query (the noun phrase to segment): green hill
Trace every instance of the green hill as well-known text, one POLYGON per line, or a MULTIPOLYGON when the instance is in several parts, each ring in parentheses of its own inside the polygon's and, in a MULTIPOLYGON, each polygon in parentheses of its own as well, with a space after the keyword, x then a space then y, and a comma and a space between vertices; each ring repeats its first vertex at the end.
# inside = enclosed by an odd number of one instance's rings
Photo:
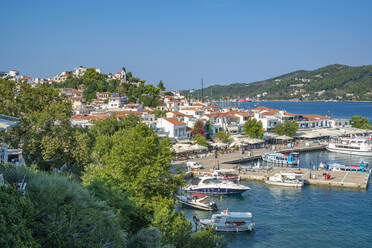
MULTIPOLYGON (((273 78, 257 82, 249 83, 235 83, 227 85, 214 85, 204 89, 204 100, 232 99, 237 98, 251 98, 265 100, 348 100, 359 101, 372 100, 372 65, 364 66, 350 66, 335 64, 310 71, 302 70, 297 71, 273 78)), ((181 92, 186 96, 192 98, 201 98, 201 89, 197 90, 186 90, 181 92)))

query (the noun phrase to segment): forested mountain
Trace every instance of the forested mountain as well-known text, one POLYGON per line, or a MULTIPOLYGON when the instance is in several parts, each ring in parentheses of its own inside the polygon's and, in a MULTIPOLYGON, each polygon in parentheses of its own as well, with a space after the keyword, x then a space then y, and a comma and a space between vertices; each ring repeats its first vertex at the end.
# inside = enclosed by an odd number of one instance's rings
MULTIPOLYGON (((248 83, 235 83, 227 85, 214 85, 204 89, 204 99, 217 99, 250 98, 265 100, 352 100, 357 101, 372 100, 372 65, 364 66, 350 66, 338 64, 330 65, 311 71, 301 70, 258 82, 248 83)), ((202 94, 200 89, 196 90, 186 90, 181 92, 186 96, 200 99, 202 94)))

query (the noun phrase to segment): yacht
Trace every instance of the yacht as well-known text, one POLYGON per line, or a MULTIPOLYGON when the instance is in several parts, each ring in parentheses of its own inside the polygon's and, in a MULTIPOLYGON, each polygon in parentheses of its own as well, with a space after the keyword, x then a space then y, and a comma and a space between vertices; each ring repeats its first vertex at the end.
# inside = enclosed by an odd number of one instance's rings
POLYGON ((304 183, 303 178, 303 174, 295 173, 278 173, 273 176, 268 177, 265 181, 266 184, 273 185, 290 187, 294 187, 299 188, 303 187, 304 183))
POLYGON ((332 140, 328 143, 327 150, 334 152, 344 153, 349 154, 357 155, 372 156, 372 139, 371 137, 367 138, 361 138, 357 137, 355 138, 344 138, 336 139, 332 140))
POLYGON ((277 164, 292 165, 297 165, 298 163, 298 153, 283 154, 281 153, 274 152, 272 153, 267 153, 263 155, 262 156, 262 160, 268 162, 277 164))
POLYGON ((229 232, 233 232, 252 231, 254 228, 255 224, 253 221, 252 217, 252 213, 248 212, 229 212, 228 210, 224 210, 219 214, 213 214, 211 219, 202 219, 200 220, 200 224, 205 227, 206 226, 214 226, 216 227, 216 231, 229 232))
POLYGON ((186 206, 200 210, 213 211, 218 209, 216 203, 213 201, 209 201, 207 200, 208 196, 198 193, 193 193, 191 197, 183 195, 176 196, 177 200, 181 203, 186 206))
POLYGON ((319 167, 326 170, 339 171, 358 172, 369 172, 368 168, 369 166, 369 164, 365 162, 362 162, 358 164, 348 164, 332 163, 326 164, 328 163, 321 162, 319 167))
POLYGON ((221 181, 212 176, 201 176, 203 177, 194 178, 191 183, 191 185, 184 187, 183 190, 187 192, 195 193, 212 194, 220 195, 235 194, 240 194, 250 189, 249 187, 231 182, 229 181, 221 181))

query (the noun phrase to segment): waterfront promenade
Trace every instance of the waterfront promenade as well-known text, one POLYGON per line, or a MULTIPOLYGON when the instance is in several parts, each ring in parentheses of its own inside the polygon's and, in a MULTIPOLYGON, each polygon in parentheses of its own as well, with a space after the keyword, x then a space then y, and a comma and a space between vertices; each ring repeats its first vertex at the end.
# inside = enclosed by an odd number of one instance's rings
MULTIPOLYGON (((359 189, 367 189, 369 177, 369 173, 336 171, 313 170, 306 168, 295 168, 281 167, 277 165, 273 167, 271 164, 261 163, 261 166, 252 168, 245 166, 242 167, 238 170, 240 163, 247 162, 259 159, 264 154, 271 151, 265 147, 261 149, 255 149, 241 154, 241 152, 235 152, 223 154, 219 154, 217 158, 213 156, 203 156, 187 160, 198 162, 204 167, 200 170, 194 171, 194 175, 198 175, 199 173, 208 172, 218 167, 222 169, 236 169, 236 172, 240 175, 242 180, 264 181, 268 177, 280 172, 301 172, 305 181, 305 184, 322 186, 341 187, 359 189), (324 176, 323 173, 330 173, 331 178, 327 180, 324 176)), ((326 149, 324 146, 317 143, 301 142, 291 149, 285 146, 276 146, 275 152, 306 152, 326 149)))

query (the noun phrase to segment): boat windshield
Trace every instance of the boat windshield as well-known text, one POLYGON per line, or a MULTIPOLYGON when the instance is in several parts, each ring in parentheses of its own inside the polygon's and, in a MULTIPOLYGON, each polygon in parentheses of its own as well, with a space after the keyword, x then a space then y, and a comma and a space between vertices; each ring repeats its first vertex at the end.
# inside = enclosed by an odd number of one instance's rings
POLYGON ((203 183, 208 184, 216 184, 221 183, 221 181, 217 179, 213 178, 209 179, 207 179, 203 181, 203 183))

